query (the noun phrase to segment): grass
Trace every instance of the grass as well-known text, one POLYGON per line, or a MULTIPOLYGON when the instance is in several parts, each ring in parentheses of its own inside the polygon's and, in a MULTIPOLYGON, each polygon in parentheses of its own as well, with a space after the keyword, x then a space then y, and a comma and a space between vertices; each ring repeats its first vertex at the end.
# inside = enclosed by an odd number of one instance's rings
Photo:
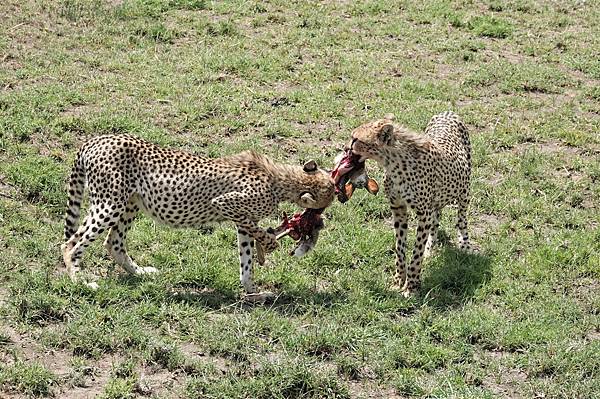
MULTIPOLYGON (((191 0, 59 1, 8 1, 0 4, 0 249, 0 397, 71 397, 78 394, 108 398, 351 397, 479 398, 512 397, 591 398, 600 393, 600 228, 598 222, 600 190, 600 125, 598 8, 590 2, 509 1, 341 2, 215 2, 191 0), (131 278, 110 261, 99 244, 91 246, 84 261, 87 272, 100 276, 97 292, 70 282, 61 271, 62 215, 66 201, 65 182, 78 146, 91 136, 107 133, 130 133, 163 145, 217 157, 252 148, 282 161, 299 164, 311 158, 327 168, 356 125, 391 112, 407 127, 421 131, 434 112, 456 110, 470 127, 473 146, 473 193, 470 213, 471 235, 481 248, 480 255, 464 255, 453 248, 455 210, 443 215, 441 241, 447 244, 424 265, 422 296, 406 300, 389 288, 394 261, 391 216, 385 197, 357 193, 349 204, 329 207, 318 248, 300 261, 286 256, 292 245, 288 240, 256 273, 258 284, 279 294, 272 304, 251 306, 240 301, 234 229, 228 223, 209 231, 168 229, 140 215, 130 235, 131 254, 140 265, 160 268, 158 277, 131 278)), ((381 180, 382 171, 370 163, 371 174, 381 180)))
POLYGON ((48 396, 52 391, 52 386, 56 379, 52 372, 48 370, 42 365, 38 363, 27 363, 20 360, 8 365, 4 364, 0 367, 0 386, 4 392, 9 392, 14 391, 35 396, 48 396))

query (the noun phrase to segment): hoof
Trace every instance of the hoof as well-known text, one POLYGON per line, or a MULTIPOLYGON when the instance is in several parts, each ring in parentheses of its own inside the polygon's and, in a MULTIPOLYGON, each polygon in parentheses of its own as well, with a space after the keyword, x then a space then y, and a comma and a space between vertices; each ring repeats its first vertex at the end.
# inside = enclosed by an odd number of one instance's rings
POLYGON ((63 263, 64 261, 65 266, 68 270, 72 268, 73 265, 72 260, 70 254, 71 251, 74 246, 73 245, 69 245, 66 243, 61 245, 61 250, 63 258, 63 263))
POLYGON ((263 248, 261 244, 257 242, 256 245, 256 255, 258 264, 262 266, 265 262, 265 253, 263 248))

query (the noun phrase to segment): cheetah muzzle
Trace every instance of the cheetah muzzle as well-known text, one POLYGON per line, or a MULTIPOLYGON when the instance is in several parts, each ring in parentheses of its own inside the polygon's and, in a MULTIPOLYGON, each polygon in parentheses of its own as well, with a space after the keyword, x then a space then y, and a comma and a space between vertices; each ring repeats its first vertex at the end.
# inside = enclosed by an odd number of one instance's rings
POLYGON ((355 188, 366 188, 368 192, 374 195, 378 193, 379 189, 377 182, 373 179, 369 178, 366 172, 365 165, 366 158, 353 153, 349 147, 336 157, 336 165, 332 173, 332 178, 334 179, 336 196, 341 203, 347 202, 353 194, 355 188))
MULTIPOLYGON (((321 209, 306 209, 301 213, 296 213, 290 220, 284 212, 282 223, 274 231, 278 239, 288 236, 296 241, 296 246, 289 254, 298 257, 302 257, 316 246, 320 231, 325 227, 321 215, 325 208, 321 209)), ((356 188, 365 188, 372 194, 377 194, 379 188, 377 182, 373 179, 369 178, 366 172, 365 163, 360 156, 353 154, 351 150, 347 149, 340 154, 336 159, 336 165, 331 175, 335 185, 335 193, 339 201, 343 203, 348 201, 356 188)))

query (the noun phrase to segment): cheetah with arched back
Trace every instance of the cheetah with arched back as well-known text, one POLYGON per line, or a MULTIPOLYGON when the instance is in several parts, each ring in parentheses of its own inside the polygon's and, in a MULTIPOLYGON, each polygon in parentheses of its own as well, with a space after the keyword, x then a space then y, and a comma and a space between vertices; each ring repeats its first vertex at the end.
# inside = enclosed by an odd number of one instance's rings
POLYGON ((349 147, 352 153, 359 157, 359 164, 367 159, 373 159, 381 165, 385 172, 384 190, 389 199, 394 221, 396 240, 396 270, 393 283, 407 296, 416 291, 420 285, 421 261, 429 255, 436 241, 437 231, 442 210, 447 205, 455 203, 458 207, 458 217, 459 245, 461 249, 472 251, 467 230, 467 212, 470 195, 471 151, 468 131, 465 125, 454 112, 444 112, 431 118, 424 135, 419 135, 393 123, 393 115, 368 123, 354 129, 349 147), (413 209, 417 215, 418 223, 415 245, 411 262, 407 269, 405 257, 408 222, 407 208, 413 209))
POLYGON ((278 246, 275 234, 259 227, 259 221, 275 212, 280 202, 287 201, 305 208, 319 209, 328 206, 334 198, 334 184, 328 173, 318 168, 314 161, 309 161, 304 167, 278 164, 266 157, 250 151, 227 157, 212 159, 172 149, 163 148, 130 135, 105 135, 93 138, 84 144, 78 152, 70 178, 68 204, 65 219, 65 243, 62 247, 63 257, 68 273, 72 280, 76 280, 84 250, 101 234, 108 231, 104 245, 112 258, 128 272, 134 274, 156 272, 154 267, 139 267, 127 253, 126 236, 137 213, 141 210, 159 222, 175 227, 200 227, 212 222, 232 221, 237 227, 240 262, 240 281, 247 293, 257 292, 252 277, 252 254, 255 239, 265 252, 273 252, 278 246), (80 227, 79 223, 80 210, 86 184, 88 189, 90 208, 80 227))

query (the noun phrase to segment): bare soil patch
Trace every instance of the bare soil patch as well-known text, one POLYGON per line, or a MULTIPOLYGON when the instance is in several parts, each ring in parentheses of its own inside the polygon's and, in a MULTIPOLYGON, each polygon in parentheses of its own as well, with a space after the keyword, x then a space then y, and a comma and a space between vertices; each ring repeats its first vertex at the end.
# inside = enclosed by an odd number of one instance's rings
POLYGON ((526 142, 515 145, 511 150, 514 154, 520 156, 529 151, 535 151, 546 155, 561 156, 567 158, 567 159, 582 156, 584 155, 584 150, 578 147, 569 146, 561 143, 553 142, 542 142, 538 143, 526 142))
POLYGON ((83 104, 78 104, 66 109, 60 113, 60 117, 72 117, 77 118, 94 113, 97 111, 100 111, 100 109, 91 105, 83 104))
POLYGON ((148 396, 164 398, 174 398, 179 397, 178 392, 181 391, 185 383, 185 377, 163 369, 155 370, 145 368, 141 370, 137 388, 144 396, 148 396))
POLYGON ((471 219, 470 229, 471 229, 475 237, 481 237, 485 236, 488 232, 497 230, 500 225, 504 223, 508 222, 508 218, 502 215, 484 214, 474 215, 471 219))
MULTIPOLYGON (((521 391, 519 386, 527 380, 527 374, 520 369, 508 367, 500 363, 498 372, 493 375, 489 375, 482 380, 482 385, 489 390, 500 397, 515 399, 522 398, 521 391)), ((501 362, 510 356, 510 353, 502 350, 495 350, 491 351, 486 351, 480 354, 476 354, 475 357, 482 361, 486 362, 491 360, 501 362)))
POLYGON ((7 181, 7 179, 4 175, 0 174, 0 197, 2 197, 14 200, 17 198, 18 194, 18 189, 7 181))
POLYGON ((203 363, 207 363, 213 365, 215 369, 221 371, 219 372, 225 373, 229 368, 229 361, 223 357, 207 355, 205 351, 202 348, 195 344, 190 342, 180 343, 179 347, 184 355, 189 359, 199 361, 203 363))
POLYGON ((364 399, 376 399, 382 398, 395 399, 399 399, 408 398, 405 396, 403 396, 397 393, 395 389, 391 388, 384 388, 371 383, 350 381, 348 384, 348 388, 351 398, 364 399))
POLYGON ((105 357, 91 365, 89 369, 83 377, 82 386, 75 386, 72 384, 62 386, 60 392, 57 396, 72 399, 89 399, 98 397, 103 392, 106 385, 110 378, 110 375, 113 365, 120 362, 124 359, 118 355, 114 355, 105 357))

